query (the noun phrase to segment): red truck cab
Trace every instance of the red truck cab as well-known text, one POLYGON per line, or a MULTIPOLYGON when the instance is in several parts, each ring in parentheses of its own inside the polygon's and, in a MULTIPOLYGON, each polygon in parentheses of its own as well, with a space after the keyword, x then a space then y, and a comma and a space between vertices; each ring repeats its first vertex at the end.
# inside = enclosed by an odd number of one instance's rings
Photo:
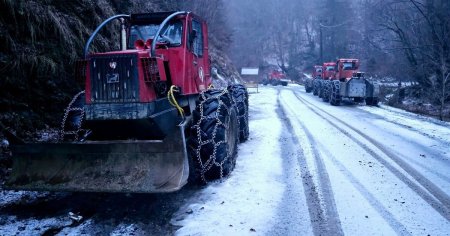
POLYGON ((331 80, 335 79, 336 69, 336 63, 334 62, 325 62, 327 63, 323 63, 322 76, 322 78, 331 80))
POLYGON ((358 59, 338 59, 335 66, 335 79, 339 80, 343 82, 350 80, 354 72, 358 72, 360 63, 358 59))
POLYGON ((315 65, 313 71, 312 75, 313 79, 316 79, 317 77, 322 78, 322 70, 323 72, 322 66, 318 65, 315 65))
POLYGON ((279 71, 275 70, 270 73, 269 74, 269 79, 276 79, 278 80, 287 78, 285 77, 287 76, 283 73, 279 71))

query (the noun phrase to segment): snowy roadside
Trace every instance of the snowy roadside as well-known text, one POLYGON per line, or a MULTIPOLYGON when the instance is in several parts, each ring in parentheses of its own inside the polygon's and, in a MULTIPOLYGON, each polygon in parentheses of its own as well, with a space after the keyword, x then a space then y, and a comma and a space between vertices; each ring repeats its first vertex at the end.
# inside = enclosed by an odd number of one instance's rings
MULTIPOLYGON (((321 118, 317 119, 309 109, 299 104, 294 96, 287 97, 284 91, 292 89, 301 91, 304 87, 297 85, 290 85, 286 87, 262 87, 259 94, 252 94, 250 101, 250 123, 251 135, 248 141, 240 145, 236 168, 227 179, 220 183, 211 183, 188 199, 186 204, 173 215, 171 223, 180 228, 175 235, 274 235, 284 235, 279 231, 274 231, 274 225, 281 220, 288 221, 292 215, 280 215, 277 209, 288 204, 297 215, 308 215, 304 207, 290 205, 282 195, 287 191, 291 191, 289 184, 298 180, 283 180, 282 176, 291 170, 282 163, 287 159, 286 150, 299 147, 286 146, 281 139, 285 136, 283 120, 277 117, 277 98, 281 93, 281 106, 290 108, 285 113, 292 124, 291 131, 297 137, 312 178, 314 185, 326 190, 331 186, 323 186, 319 177, 324 174, 316 169, 317 163, 312 162, 312 156, 319 155, 329 176, 334 193, 318 192, 322 202, 331 199, 323 208, 335 212, 336 217, 332 214, 333 219, 342 221, 342 231, 352 234, 365 232, 371 234, 383 233, 390 234, 405 234, 422 230, 413 224, 423 222, 431 232, 438 232, 435 222, 418 220, 416 215, 405 209, 406 204, 415 212, 426 212, 433 219, 441 219, 426 203, 392 174, 384 171, 384 165, 377 162, 371 155, 382 156, 369 142, 362 145, 373 149, 366 150, 326 124, 321 118), (310 143, 310 138, 306 136, 296 122, 306 122, 317 143, 310 143), (346 141, 344 146, 339 146, 327 138, 337 137, 346 141), (397 199, 392 198, 393 191, 402 200, 402 204, 398 205, 397 199), (372 168, 373 163, 377 163, 382 169, 372 168), (359 161, 354 162, 351 156, 359 156, 359 161), (335 204, 328 194, 335 195, 335 204), (368 167, 360 163, 369 163, 368 167), (314 149, 318 152, 313 155, 314 149)), ((418 132, 445 142, 450 141, 449 125, 407 112, 388 109, 362 106, 352 107, 349 112, 345 107, 333 107, 319 101, 318 105, 339 116, 360 120, 362 112, 367 112, 365 119, 381 117, 386 123, 391 122, 413 132, 418 132)), ((299 202, 304 201, 305 192, 290 197, 299 202)), ((311 234, 311 225, 300 226, 304 231, 301 235, 311 234)), ((292 226, 287 232, 291 234, 295 231, 292 226)), ((316 98, 311 98, 311 102, 315 104, 316 98)))
POLYGON ((423 134, 431 138, 436 138, 450 145, 450 122, 441 121, 437 119, 416 114, 396 108, 384 105, 380 105, 380 107, 376 108, 364 106, 360 106, 359 109, 366 111, 373 114, 378 115, 391 122, 405 127, 423 134))
POLYGON ((256 93, 250 94, 250 137, 248 141, 239 145, 239 148, 236 167, 229 177, 220 183, 211 183, 188 200, 186 205, 182 207, 173 217, 172 224, 182 227, 175 233, 179 235, 244 235, 248 233, 267 234, 276 220, 276 211, 281 200, 285 186, 282 179, 282 161, 279 154, 280 150, 278 138, 281 131, 281 124, 276 114, 277 94, 276 90, 266 90, 262 93, 256 93))
POLYGON ((449 228, 450 211, 446 211, 448 205, 450 177, 448 171, 450 154, 447 150, 450 137, 450 125, 403 111, 357 105, 330 106, 311 94, 305 93, 302 86, 290 85, 286 87, 262 86, 259 93, 250 93, 250 136, 248 141, 239 145, 236 168, 228 177, 219 182, 210 183, 202 188, 188 185, 178 192, 167 194, 74 194, 0 191, 0 235, 224 235, 329 235, 330 233, 356 235, 427 235, 445 235, 449 228), (84 218, 77 222, 70 216, 72 212, 84 218), (349 127, 337 120, 349 123, 349 127), (394 158, 404 160, 397 163, 394 158))

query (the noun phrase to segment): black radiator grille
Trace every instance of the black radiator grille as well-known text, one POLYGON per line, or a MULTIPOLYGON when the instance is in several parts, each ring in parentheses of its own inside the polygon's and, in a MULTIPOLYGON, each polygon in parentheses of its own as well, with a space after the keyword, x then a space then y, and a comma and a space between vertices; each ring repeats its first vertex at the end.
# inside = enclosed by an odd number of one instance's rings
POLYGON ((92 88, 91 97, 93 103, 112 102, 133 102, 139 100, 138 73, 137 72, 137 55, 107 55, 105 56, 98 56, 91 58, 91 90, 92 88))
POLYGON ((147 83, 157 82, 160 81, 160 76, 158 67, 157 62, 155 58, 141 58, 141 61, 143 69, 144 77, 144 81, 147 83))

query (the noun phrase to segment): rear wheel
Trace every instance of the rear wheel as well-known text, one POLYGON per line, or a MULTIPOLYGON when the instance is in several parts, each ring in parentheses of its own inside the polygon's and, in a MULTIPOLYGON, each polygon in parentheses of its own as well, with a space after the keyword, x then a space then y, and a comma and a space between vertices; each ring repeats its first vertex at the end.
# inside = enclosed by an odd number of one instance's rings
POLYGON ((316 78, 314 81, 313 79, 313 95, 317 96, 319 91, 319 82, 316 78))
POLYGON ((378 106, 379 100, 377 97, 374 97, 372 102, 372 106, 378 106))
POLYGON ((363 102, 364 98, 360 97, 357 97, 353 98, 353 100, 355 103, 359 103, 363 102))
POLYGON ((321 81, 320 79, 319 83, 319 87, 318 94, 319 98, 323 98, 324 92, 324 90, 323 92, 325 86, 324 85, 324 81, 321 81))
POLYGON ((322 100, 325 102, 329 102, 330 98, 331 82, 329 81, 324 81, 322 90, 323 90, 322 93, 323 93, 322 96, 322 100))
POLYGON ((192 163, 191 166, 190 181, 203 183, 226 176, 232 171, 235 165, 238 139, 238 129, 237 112, 232 100, 231 94, 226 90, 208 90, 200 94, 196 107, 193 113, 193 123, 190 137, 188 141, 188 149, 192 163))
POLYGON ((238 122, 239 130, 239 138, 240 142, 244 142, 248 139, 249 133, 248 110, 248 94, 247 90, 244 85, 239 84, 235 84, 237 85, 232 85, 228 87, 229 92, 232 94, 233 101, 236 107, 237 111, 238 122))
POLYGON ((339 81, 333 81, 331 84, 330 104, 335 106, 339 106, 341 101, 340 90, 340 85, 339 81))
POLYGON ((305 84, 305 89, 306 93, 308 93, 312 92, 312 88, 310 86, 306 85, 305 84))
POLYGON ((365 99, 366 105, 373 106, 377 106, 379 102, 378 98, 376 97, 368 97, 365 99))

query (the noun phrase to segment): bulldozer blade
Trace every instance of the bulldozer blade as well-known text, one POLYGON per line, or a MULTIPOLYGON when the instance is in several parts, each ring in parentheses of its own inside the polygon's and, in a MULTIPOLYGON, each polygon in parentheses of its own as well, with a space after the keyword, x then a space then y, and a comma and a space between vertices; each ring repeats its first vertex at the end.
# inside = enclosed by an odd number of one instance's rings
POLYGON ((189 172, 189 167, 186 150, 185 137, 184 133, 187 122, 184 122, 162 141, 120 141, 110 142, 104 141, 100 142, 58 143, 24 144, 12 146, 13 158, 12 170, 9 178, 6 183, 6 188, 20 190, 95 192, 118 192, 141 193, 171 192, 178 190, 187 183, 189 172))

